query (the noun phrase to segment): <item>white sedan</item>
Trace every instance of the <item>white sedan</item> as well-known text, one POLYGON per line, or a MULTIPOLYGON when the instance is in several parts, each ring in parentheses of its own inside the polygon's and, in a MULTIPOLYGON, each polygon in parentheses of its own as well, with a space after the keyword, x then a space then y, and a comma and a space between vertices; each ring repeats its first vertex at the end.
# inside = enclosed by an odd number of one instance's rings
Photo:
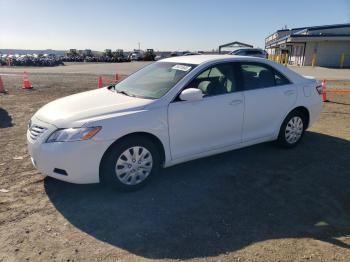
POLYGON ((268 141, 277 141, 281 146, 292 147, 298 144, 302 138, 305 130, 318 118, 322 109, 321 87, 317 81, 301 76, 285 67, 265 59, 226 55, 200 55, 168 58, 147 66, 115 85, 62 98, 52 102, 41 108, 31 119, 27 133, 28 147, 34 166, 46 175, 72 183, 92 183, 105 182, 127 191, 138 189, 150 180, 161 168, 247 146, 268 141))

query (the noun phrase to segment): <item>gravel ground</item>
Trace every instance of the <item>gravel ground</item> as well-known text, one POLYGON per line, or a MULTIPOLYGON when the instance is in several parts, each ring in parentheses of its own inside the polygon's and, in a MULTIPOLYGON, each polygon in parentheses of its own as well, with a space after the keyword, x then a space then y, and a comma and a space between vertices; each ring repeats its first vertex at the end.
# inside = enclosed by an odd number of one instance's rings
POLYGON ((350 249, 350 94, 329 94, 330 103, 326 103, 321 118, 307 133, 299 146, 290 150, 281 149, 270 143, 266 143, 179 165, 165 170, 145 188, 137 192, 125 194, 110 190, 98 185, 74 185, 44 177, 32 167, 26 148, 26 123, 38 108, 50 101, 63 96, 95 88, 97 84, 97 75, 45 73, 37 73, 29 76, 36 89, 28 92, 20 89, 21 79, 8 76, 2 77, 10 95, 0 95, 0 261, 134 261, 155 260, 230 261, 349 261, 350 249))

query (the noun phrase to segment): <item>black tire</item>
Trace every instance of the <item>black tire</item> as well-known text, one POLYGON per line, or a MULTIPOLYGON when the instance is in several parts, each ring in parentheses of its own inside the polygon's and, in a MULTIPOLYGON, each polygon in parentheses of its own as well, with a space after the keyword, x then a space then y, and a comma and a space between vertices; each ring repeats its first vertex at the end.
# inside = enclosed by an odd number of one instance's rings
POLYGON ((291 148, 296 146, 302 139, 304 135, 307 125, 306 117, 304 113, 302 111, 296 110, 288 114, 284 121, 283 122, 280 129, 279 134, 277 141, 276 141, 278 145, 287 148, 291 148), (286 133, 286 129, 288 124, 291 120, 292 119, 296 117, 298 117, 301 119, 303 126, 301 136, 296 141, 292 143, 287 140, 286 133))
POLYGON ((101 182, 106 185, 111 186, 121 191, 128 192, 137 190, 144 186, 158 173, 159 173, 161 160, 159 150, 153 142, 148 139, 141 136, 133 136, 124 139, 118 142, 108 149, 101 163, 100 176, 101 182), (118 177, 115 170, 117 162, 119 158, 126 150, 135 146, 142 147, 148 150, 152 157, 153 163, 151 171, 147 177, 142 181, 137 184, 133 185, 128 185, 122 182, 118 177))

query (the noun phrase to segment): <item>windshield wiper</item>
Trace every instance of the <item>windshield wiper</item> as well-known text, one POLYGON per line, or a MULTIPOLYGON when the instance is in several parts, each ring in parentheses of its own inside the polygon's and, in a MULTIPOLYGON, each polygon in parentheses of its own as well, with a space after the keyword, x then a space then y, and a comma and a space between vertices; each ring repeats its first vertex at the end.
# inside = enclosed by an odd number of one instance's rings
POLYGON ((113 91, 116 91, 115 85, 109 85, 107 88, 107 89, 112 90, 113 88, 113 91))
POLYGON ((140 98, 151 99, 155 99, 152 97, 144 97, 133 94, 130 93, 123 90, 120 90, 116 89, 116 85, 112 85, 107 88, 111 90, 112 90, 117 93, 120 94, 121 94, 132 97, 140 98))
POLYGON ((119 94, 121 94, 132 97, 135 97, 135 95, 129 93, 123 90, 117 90, 115 87, 115 91, 119 94))

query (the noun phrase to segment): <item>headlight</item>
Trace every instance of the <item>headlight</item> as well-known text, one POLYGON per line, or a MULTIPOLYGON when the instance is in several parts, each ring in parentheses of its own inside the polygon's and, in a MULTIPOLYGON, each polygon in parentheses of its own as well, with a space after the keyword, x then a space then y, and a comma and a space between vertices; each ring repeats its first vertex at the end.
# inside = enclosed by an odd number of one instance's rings
POLYGON ((77 128, 59 129, 52 133, 47 140, 46 143, 57 142, 66 142, 79 141, 86 140, 90 139, 100 131, 102 127, 85 127, 83 128, 77 128))

